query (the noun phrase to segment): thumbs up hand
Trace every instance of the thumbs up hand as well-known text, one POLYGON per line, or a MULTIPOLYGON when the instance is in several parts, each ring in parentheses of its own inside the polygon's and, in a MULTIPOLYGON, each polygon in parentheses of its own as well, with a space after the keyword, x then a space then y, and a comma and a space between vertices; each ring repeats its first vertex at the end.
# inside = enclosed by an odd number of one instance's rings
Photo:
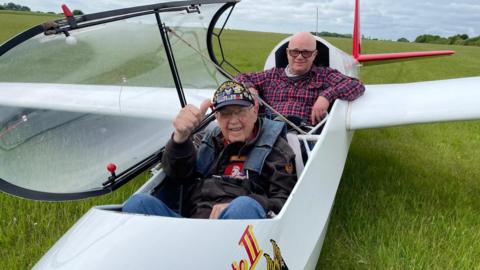
POLYGON ((182 108, 174 120, 173 125, 175 129, 173 137, 174 142, 178 143, 182 143, 186 141, 189 137, 193 131, 200 123, 204 117, 207 110, 212 105, 211 101, 207 99, 203 101, 199 108, 189 104, 182 108))

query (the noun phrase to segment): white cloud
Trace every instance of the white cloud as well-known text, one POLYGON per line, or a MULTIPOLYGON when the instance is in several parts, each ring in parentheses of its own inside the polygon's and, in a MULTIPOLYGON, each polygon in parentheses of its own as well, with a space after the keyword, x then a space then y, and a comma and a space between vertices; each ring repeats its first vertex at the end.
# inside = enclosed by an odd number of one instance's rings
MULTIPOLYGON (((466 33, 471 36, 480 36, 480 2, 476 0, 458 0, 453 2, 449 0, 422 1, 410 0, 361 0, 361 17, 362 33, 367 36, 386 39, 397 39, 401 37, 405 37, 411 40, 417 36, 426 33, 447 36, 466 33)), ((319 31, 325 31, 343 33, 351 33, 353 24, 353 0, 246 0, 242 0, 235 9, 230 27, 255 30, 292 33, 298 31, 315 31, 316 23, 316 11, 318 7, 319 21, 319 31)), ((66 4, 72 9, 80 9, 86 13, 90 13, 136 5, 141 5, 167 1, 141 0, 137 1, 115 0, 99 0, 95 1, 73 0, 65 0, 61 2, 57 0, 16 0, 15 3, 28 6, 35 10, 60 12, 62 3, 66 4)))

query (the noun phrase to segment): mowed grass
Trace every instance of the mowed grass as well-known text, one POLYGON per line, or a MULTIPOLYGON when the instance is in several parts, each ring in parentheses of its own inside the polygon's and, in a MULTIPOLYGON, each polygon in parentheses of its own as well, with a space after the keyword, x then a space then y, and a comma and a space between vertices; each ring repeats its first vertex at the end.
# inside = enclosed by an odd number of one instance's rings
MULTIPOLYGON (((68 202, 38 202, 15 197, 0 192, 0 270, 30 269, 53 244, 83 215, 92 207, 96 205, 122 203, 148 179, 148 173, 144 173, 114 193, 97 198, 68 202)), ((0 11, 0 43, 4 42, 16 34, 40 23, 58 18, 58 17, 31 13, 0 11)))
POLYGON ((19 33, 31 27, 44 22, 58 19, 59 17, 56 15, 52 15, 39 13, 21 12, 16 12, 4 10, 0 10, 0 44, 7 40, 19 33))
MULTIPOLYGON (((322 269, 480 269, 480 225, 478 195, 480 190, 478 161, 480 148, 480 121, 471 121, 356 131, 331 217, 331 221, 317 268, 322 269)), ((65 203, 32 202, 0 193, 0 269, 29 269, 61 236, 69 227, 93 205, 120 203, 132 193, 147 178, 146 173, 113 194, 99 198, 65 203)), ((442 49, 453 49, 457 51, 455 56, 434 58, 364 67, 361 72, 361 79, 368 84, 408 82, 471 76, 480 76, 480 48, 470 47, 416 44, 374 41, 363 41, 363 51, 369 53, 442 49)), ((241 69, 251 71, 263 68, 264 61, 273 46, 287 35, 238 31, 231 31, 223 47, 231 48, 226 52, 241 69)), ((350 39, 327 39, 348 53, 351 49, 350 39)), ((18 20, 25 21, 32 19, 23 14, 18 20)), ((1 24, 0 34, 7 28, 1 24)))
MULTIPOLYGON (((480 157, 480 121, 432 124, 357 131, 351 146, 341 185, 338 191, 329 229, 318 264, 317 269, 480 269, 480 204, 478 200, 480 170, 478 166, 480 157)), ((365 41, 363 45, 365 53, 378 53, 383 52, 452 49, 456 51, 455 55, 447 57, 427 58, 420 60, 365 67, 361 70, 361 79, 369 84, 410 82, 472 76, 480 76, 480 48, 471 47, 365 41)), ((341 45, 345 51, 349 46, 344 39, 341 45)), ((335 44, 339 39, 329 40, 335 44)))

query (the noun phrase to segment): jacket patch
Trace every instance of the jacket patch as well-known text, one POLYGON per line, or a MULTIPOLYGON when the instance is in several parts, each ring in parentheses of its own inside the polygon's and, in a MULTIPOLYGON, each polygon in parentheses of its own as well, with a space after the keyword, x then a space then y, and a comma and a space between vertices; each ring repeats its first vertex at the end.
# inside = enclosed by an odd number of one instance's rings
POLYGON ((243 155, 243 156, 236 155, 232 155, 230 158, 230 162, 245 162, 247 160, 247 156, 243 155))
POLYGON ((224 174, 226 176, 232 177, 233 178, 244 179, 247 177, 244 172, 243 167, 244 169, 244 163, 242 162, 230 162, 225 169, 224 174))
POLYGON ((292 174, 294 170, 293 164, 291 163, 289 163, 285 165, 285 170, 288 174, 292 174))

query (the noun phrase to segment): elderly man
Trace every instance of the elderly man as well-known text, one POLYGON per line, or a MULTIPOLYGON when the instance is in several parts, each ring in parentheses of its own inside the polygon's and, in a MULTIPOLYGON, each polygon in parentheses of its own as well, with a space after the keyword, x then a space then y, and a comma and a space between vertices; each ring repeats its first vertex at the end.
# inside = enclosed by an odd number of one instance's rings
POLYGON ((327 67, 322 67, 312 66, 314 60, 317 54, 315 38, 309 32, 301 32, 296 34, 291 38, 287 49, 288 65, 286 68, 274 68, 260 72, 240 74, 236 80, 241 82, 253 92, 258 94, 277 111, 286 116, 295 116, 300 118, 306 123, 311 124, 315 124, 321 120, 329 107, 337 98, 351 101, 362 95, 365 89, 361 82, 358 80, 344 75, 338 71, 327 67))
MULTIPOLYGON (((213 97, 213 106, 218 126, 205 132, 197 148, 192 137, 192 132, 199 124, 206 111, 212 104, 208 99, 198 108, 189 104, 180 111, 173 123, 175 130, 165 149, 162 162, 165 173, 176 181, 187 185, 186 216, 195 218, 244 219, 265 218, 280 211, 296 182, 297 178, 294 169, 294 154, 283 137, 285 130, 283 123, 259 118, 251 95, 241 84, 228 80, 218 88, 213 97)), ((131 197, 124 206, 122 211, 176 217, 181 216, 170 209, 160 200, 150 195, 138 194, 131 197)))

